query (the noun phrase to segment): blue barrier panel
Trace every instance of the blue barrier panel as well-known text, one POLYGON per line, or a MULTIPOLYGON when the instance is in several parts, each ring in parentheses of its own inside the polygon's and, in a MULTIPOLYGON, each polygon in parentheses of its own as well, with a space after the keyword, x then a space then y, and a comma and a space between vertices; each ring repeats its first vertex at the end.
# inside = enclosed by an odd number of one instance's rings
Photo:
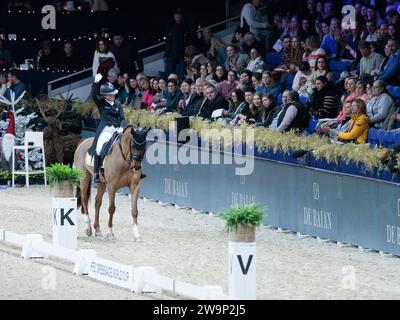
MULTIPOLYGON (((219 156, 221 164, 210 165, 192 164, 183 165, 177 164, 149 164, 146 159, 144 166, 148 177, 141 183, 141 196, 185 207, 216 213, 231 205, 259 203, 266 208, 268 214, 264 224, 327 239, 333 240, 400 255, 400 184, 390 183, 307 167, 256 158, 254 162, 254 173, 248 176, 237 176, 235 170, 239 167, 234 160, 232 164, 224 164, 224 155, 218 152, 213 154, 208 150, 195 148, 190 152, 199 152, 198 159, 202 156, 211 162, 211 155, 219 156)), ((155 147, 165 147, 167 152, 179 152, 179 147, 175 150, 167 148, 173 144, 159 143, 155 144, 149 143, 147 157, 155 151, 155 147)))

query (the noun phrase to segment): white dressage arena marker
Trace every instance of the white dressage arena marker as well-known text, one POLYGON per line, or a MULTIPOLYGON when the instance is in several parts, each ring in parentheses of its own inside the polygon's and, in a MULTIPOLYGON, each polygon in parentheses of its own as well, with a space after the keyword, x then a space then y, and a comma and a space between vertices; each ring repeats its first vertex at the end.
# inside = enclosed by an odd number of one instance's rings
POLYGON ((53 236, 53 244, 74 250, 78 249, 77 248, 77 221, 78 223, 77 214, 77 198, 53 198, 52 203, 52 214, 53 236))

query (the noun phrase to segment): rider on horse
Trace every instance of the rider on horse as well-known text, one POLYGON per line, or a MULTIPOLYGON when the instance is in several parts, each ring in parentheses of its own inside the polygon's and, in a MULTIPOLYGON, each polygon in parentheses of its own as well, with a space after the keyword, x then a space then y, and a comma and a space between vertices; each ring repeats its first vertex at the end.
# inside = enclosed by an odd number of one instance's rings
POLYGON ((96 75, 92 90, 92 96, 94 101, 99 109, 100 117, 100 123, 97 129, 95 139, 91 147, 88 152, 94 159, 94 182, 99 183, 100 181, 100 175, 99 173, 101 165, 101 151, 104 144, 110 140, 115 132, 122 133, 126 123, 123 107, 119 101, 114 98, 118 93, 118 92, 111 83, 106 83, 100 86, 100 96, 98 95, 99 89, 99 83, 102 78, 103 77, 100 74, 96 75))

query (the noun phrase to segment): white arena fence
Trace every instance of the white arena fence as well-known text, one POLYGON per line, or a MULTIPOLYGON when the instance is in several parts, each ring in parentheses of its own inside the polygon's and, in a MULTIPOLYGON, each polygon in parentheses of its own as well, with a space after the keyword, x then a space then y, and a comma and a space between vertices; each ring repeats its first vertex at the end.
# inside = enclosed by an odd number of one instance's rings
POLYGON ((73 263, 73 274, 80 276, 85 275, 102 282, 108 283, 131 291, 139 294, 146 293, 159 293, 163 290, 171 292, 175 294, 201 300, 236 300, 236 298, 223 293, 223 289, 219 286, 198 286, 183 282, 164 276, 158 274, 155 267, 139 267, 135 268, 108 260, 98 258, 95 250, 73 250, 69 249, 45 242, 42 236, 37 234, 30 234, 25 236, 10 232, 0 229, 0 242, 8 243, 18 247, 22 247, 21 257, 24 259, 47 258, 51 256, 73 263))

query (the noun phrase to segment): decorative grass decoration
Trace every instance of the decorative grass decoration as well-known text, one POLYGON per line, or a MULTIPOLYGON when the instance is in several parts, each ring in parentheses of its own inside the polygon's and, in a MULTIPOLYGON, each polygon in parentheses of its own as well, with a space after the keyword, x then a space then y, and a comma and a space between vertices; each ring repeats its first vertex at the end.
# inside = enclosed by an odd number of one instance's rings
POLYGON ((261 225, 263 221, 266 214, 264 209, 261 205, 257 204, 253 204, 249 205, 235 206, 225 209, 219 216, 225 221, 225 231, 229 233, 233 232, 240 225, 241 225, 255 229, 261 225))
POLYGON ((77 169, 70 168, 69 166, 57 163, 53 165, 52 165, 46 169, 46 173, 49 185, 52 187, 59 183, 64 182, 68 182, 73 185, 75 186, 79 186, 83 174, 81 170, 77 169))

